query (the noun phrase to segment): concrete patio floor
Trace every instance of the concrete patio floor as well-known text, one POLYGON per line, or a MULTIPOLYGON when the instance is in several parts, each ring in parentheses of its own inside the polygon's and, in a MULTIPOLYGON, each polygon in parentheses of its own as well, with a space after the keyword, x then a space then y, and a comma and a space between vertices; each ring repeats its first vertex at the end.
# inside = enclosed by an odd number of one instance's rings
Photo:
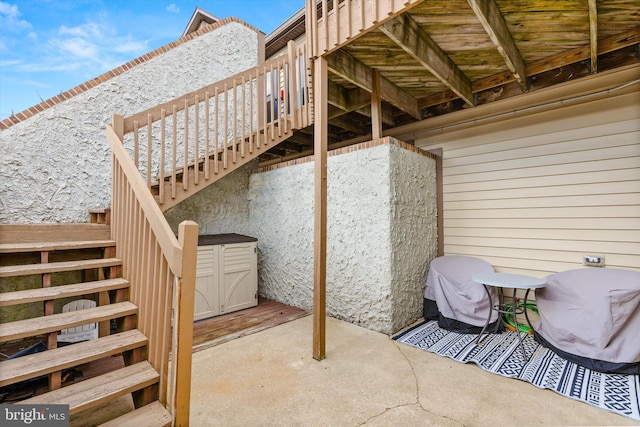
POLYGON ((328 317, 326 359, 319 362, 312 359, 312 316, 300 319, 201 351, 194 353, 191 399, 191 425, 195 427, 206 426, 517 426, 530 425, 558 426, 565 425, 640 425, 631 419, 566 398, 550 390, 543 390, 523 381, 501 377, 484 371, 474 364, 463 364, 391 340, 388 336, 328 317))

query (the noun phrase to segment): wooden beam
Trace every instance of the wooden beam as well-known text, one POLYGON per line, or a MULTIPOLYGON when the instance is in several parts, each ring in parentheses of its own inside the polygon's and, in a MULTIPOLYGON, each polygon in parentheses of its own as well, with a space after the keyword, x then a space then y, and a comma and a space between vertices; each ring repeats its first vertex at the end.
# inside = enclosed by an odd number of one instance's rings
POLYGON ((372 77, 373 89, 371 93, 371 129, 372 139, 375 140, 382 138, 382 118, 380 90, 380 77, 379 70, 374 68, 372 71, 372 77))
POLYGON ((590 55, 591 73, 597 73, 598 65, 597 57, 598 53, 598 40, 597 17, 597 7, 596 0, 588 0, 589 15, 590 33, 590 55))
MULTIPOLYGON (((538 60, 527 65, 526 70, 527 75, 531 76, 582 61, 590 57, 590 45, 584 45, 568 51, 559 53, 546 58, 538 60)), ((640 43, 640 26, 629 31, 613 35, 601 40, 598 45, 598 55, 609 53, 633 45, 640 43)), ((475 93, 503 85, 514 81, 515 77, 508 71, 477 80, 473 83, 472 90, 475 93)), ((419 109, 427 108, 431 106, 457 99, 459 96, 452 91, 449 90, 434 94, 419 100, 419 109)))
POLYGON ((327 193, 327 151, 328 143, 327 120, 328 87, 326 83, 328 79, 328 69, 327 60, 323 57, 319 57, 314 60, 314 164, 314 275, 313 320, 313 358, 319 361, 325 359, 326 339, 326 267, 327 193))
MULTIPOLYGON (((394 112, 393 108, 386 104, 382 104, 381 116, 383 124, 391 127, 395 127, 396 123, 394 117, 394 112)), ((371 105, 367 105, 362 107, 355 110, 354 111, 360 114, 370 118, 372 118, 371 105)))
MULTIPOLYGON (((334 126, 336 126, 343 129, 360 135, 361 134, 367 133, 367 129, 369 123, 367 122, 366 128, 360 124, 358 119, 358 121, 351 120, 346 118, 338 117, 329 120, 329 123, 334 126)), ((364 117, 360 119, 365 120, 364 117)))
POLYGON ((407 14, 403 14, 389 21, 380 27, 381 31, 416 60, 425 68, 453 91, 468 104, 474 106, 474 100, 472 90, 472 84, 470 80, 418 24, 407 14))
MULTIPOLYGON (((503 16, 494 0, 467 0, 469 4, 494 44, 505 61, 510 70, 524 91, 527 91, 527 76, 524 61, 518 49, 508 28, 503 16)), ((589 0, 590 2, 596 0, 589 0)))
MULTIPOLYGON (((373 89, 372 74, 372 69, 363 63, 342 50, 338 50, 326 58, 329 70, 370 93, 373 89)), ((385 101, 404 111, 416 119, 421 119, 416 99, 382 76, 380 76, 380 82, 381 98, 385 101)))
MULTIPOLYGON (((329 98, 328 102, 330 106, 328 113, 329 119, 335 118, 364 107, 370 107, 370 93, 359 88, 351 89, 347 89, 330 81, 329 84, 329 98), (340 100, 332 96, 332 91, 334 95, 339 94, 340 100)), ((365 115, 368 115, 366 116, 370 117, 370 113, 365 115)))
POLYGON ((328 104, 336 107, 342 109, 340 110, 349 111, 349 90, 329 80, 328 83, 328 104))

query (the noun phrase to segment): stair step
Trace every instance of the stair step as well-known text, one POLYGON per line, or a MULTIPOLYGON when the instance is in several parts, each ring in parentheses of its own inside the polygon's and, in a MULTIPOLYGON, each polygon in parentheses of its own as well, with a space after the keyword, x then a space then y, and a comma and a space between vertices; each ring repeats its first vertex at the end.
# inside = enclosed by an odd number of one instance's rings
POLYGON ((100 425, 100 427, 137 427, 141 426, 150 427, 169 427, 172 423, 172 416, 164 406, 158 401, 156 401, 151 403, 119 417, 100 425))
MULTIPOLYGON (((19 402, 21 404, 69 404, 69 413, 72 415, 102 404, 116 398, 159 382, 159 374, 146 360, 129 366, 112 371, 102 375, 81 381, 19 402)), ((138 425, 146 425, 144 422, 138 425)))
POLYGON ((122 260, 115 258, 103 258, 99 259, 58 262, 39 264, 13 265, 0 267, 0 277, 11 277, 38 274, 83 270, 88 269, 118 266, 122 264, 122 260))
POLYGON ((0 244, 0 253, 33 252, 70 250, 81 249, 98 248, 115 247, 116 242, 112 240, 90 240, 86 241, 77 241, 55 242, 15 243, 4 243, 0 244))
POLYGON ((148 339, 138 330, 130 330, 94 340, 78 343, 63 347, 0 362, 0 387, 37 377, 102 358, 122 353, 122 352, 145 346, 148 339))
POLYGON ((62 330, 63 329, 103 321, 135 314, 137 313, 137 307, 130 302, 121 302, 88 309, 74 311, 0 324, 0 342, 4 342, 62 330))
POLYGON ((129 287, 129 282, 122 278, 114 278, 105 280, 79 283, 75 284, 63 285, 19 291, 0 293, 0 307, 25 303, 29 303, 64 298, 85 295, 100 292, 126 288, 129 287))

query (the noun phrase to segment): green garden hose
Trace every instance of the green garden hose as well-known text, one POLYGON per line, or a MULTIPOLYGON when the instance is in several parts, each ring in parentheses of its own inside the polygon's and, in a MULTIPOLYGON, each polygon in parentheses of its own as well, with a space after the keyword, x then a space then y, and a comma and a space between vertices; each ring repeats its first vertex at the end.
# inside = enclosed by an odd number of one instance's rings
MULTIPOLYGON (((510 330, 515 331, 515 326, 512 313, 513 311, 513 304, 506 304, 502 307, 505 312, 502 319, 504 325, 510 330)), ((526 304, 526 308, 524 306, 524 301, 517 301, 516 303, 519 308, 524 308, 532 311, 538 314, 537 304, 534 302, 529 302, 526 304)), ((529 325, 522 323, 518 323, 518 330, 521 332, 525 332, 529 334, 533 333, 532 329, 529 325)))

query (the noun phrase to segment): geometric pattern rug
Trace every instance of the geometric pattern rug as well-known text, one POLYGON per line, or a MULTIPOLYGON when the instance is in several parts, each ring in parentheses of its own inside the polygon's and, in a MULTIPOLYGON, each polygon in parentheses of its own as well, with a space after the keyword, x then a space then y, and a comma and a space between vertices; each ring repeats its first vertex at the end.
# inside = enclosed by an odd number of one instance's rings
POLYGON ((461 334, 445 330, 438 327, 437 321, 427 321, 392 338, 395 340, 464 363, 474 362, 485 371, 526 381, 539 388, 550 389, 566 397, 640 421, 640 375, 630 375, 606 374, 591 370, 564 359, 535 341, 532 335, 521 332, 527 357, 523 357, 518 338, 515 331, 486 335, 479 346, 475 344, 476 334, 461 334))

